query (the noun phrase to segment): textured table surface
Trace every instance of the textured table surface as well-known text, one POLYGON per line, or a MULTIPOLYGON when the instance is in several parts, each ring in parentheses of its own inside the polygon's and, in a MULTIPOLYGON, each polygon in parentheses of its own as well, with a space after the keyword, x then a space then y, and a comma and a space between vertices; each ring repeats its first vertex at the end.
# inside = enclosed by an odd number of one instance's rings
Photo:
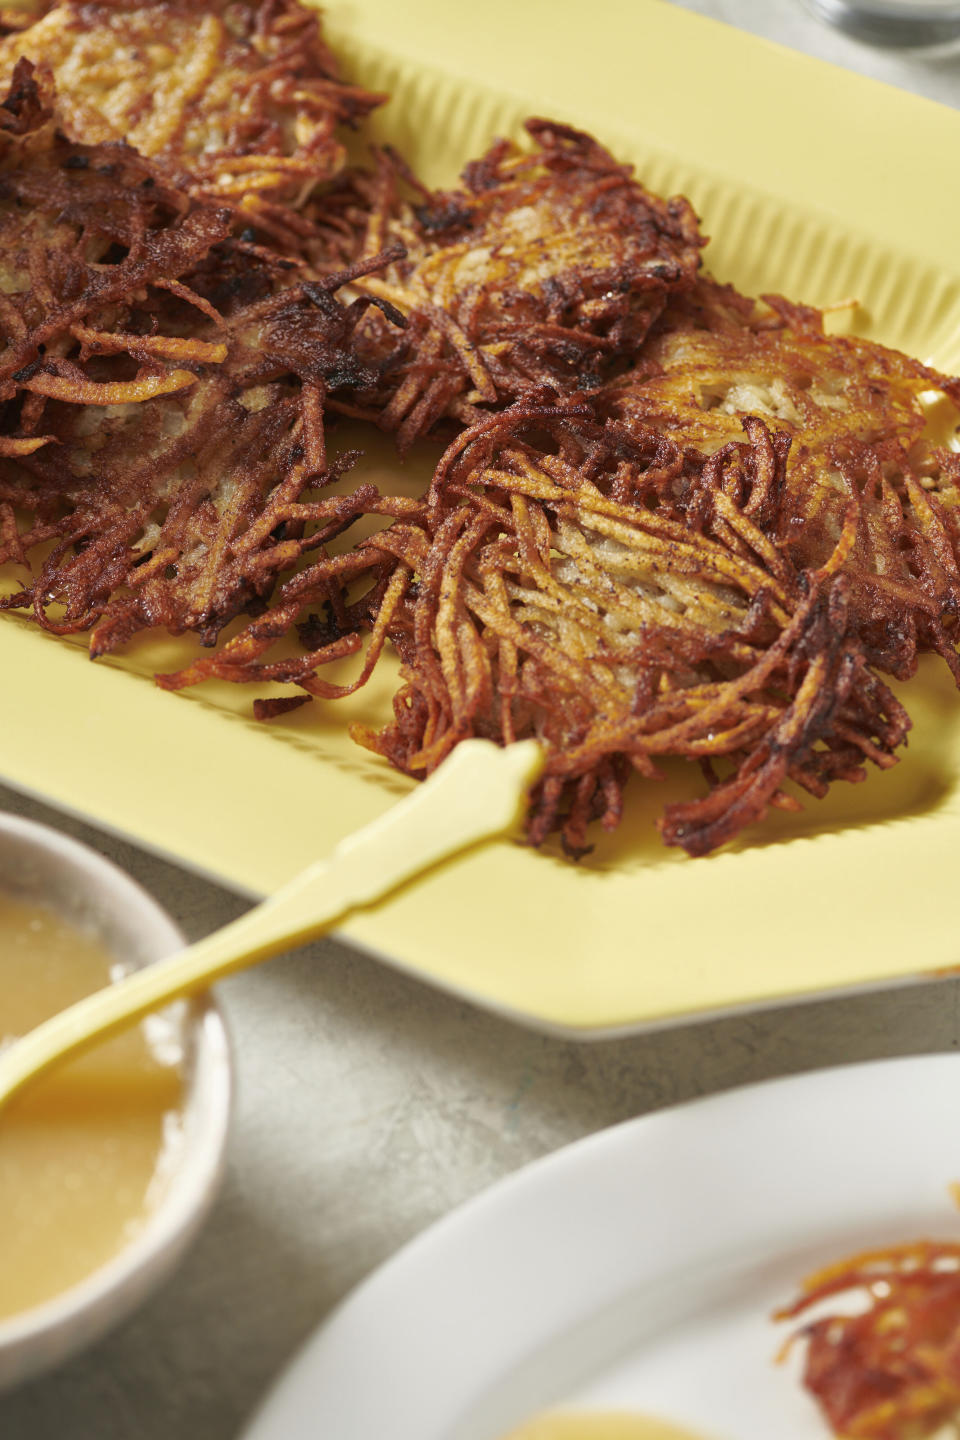
MULTIPOLYGON (((960 984, 951 982, 674 1028, 648 1038, 581 1046, 538 1036, 433 991, 328 941, 226 983, 220 992, 235 1039, 241 1081, 227 1179, 213 1216, 179 1273, 132 1322, 64 1369, 0 1400, 0 1440, 229 1440, 302 1339, 349 1289, 412 1236, 460 1202, 532 1159, 597 1129, 678 1101, 754 1080, 865 1058, 951 1049, 960 1037, 960 984)), ((908 59, 869 50, 825 29, 794 0, 684 0, 686 7, 951 104, 960 105, 960 59, 908 59)), ((0 807, 48 822, 102 850, 151 890, 193 938, 239 914, 243 904, 225 891, 1 788, 0 807)))

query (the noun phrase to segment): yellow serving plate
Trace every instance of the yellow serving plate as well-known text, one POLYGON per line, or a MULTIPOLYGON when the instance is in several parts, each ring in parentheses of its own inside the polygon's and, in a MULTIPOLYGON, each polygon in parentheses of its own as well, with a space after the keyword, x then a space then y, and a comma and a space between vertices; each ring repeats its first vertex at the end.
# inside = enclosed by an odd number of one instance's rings
MULTIPOLYGON (((374 123, 375 134, 397 144, 431 183, 445 183, 496 134, 516 134, 525 115, 545 114, 589 127, 658 191, 688 193, 715 239, 705 257, 713 272, 749 291, 775 290, 821 305, 858 296, 855 328, 946 368, 960 369, 960 191, 944 182, 943 159, 960 145, 960 114, 774 46, 656 1, 489 0, 473 8, 434 0, 330 0, 326 32, 352 78, 394 95, 374 123)), ((944 666, 929 662, 905 692, 916 725, 903 763, 859 786, 841 785, 798 817, 776 814, 719 855, 696 861, 662 847, 653 823, 665 799, 697 789, 696 769, 680 767, 665 785, 634 783, 625 824, 580 865, 505 841, 448 864, 379 910, 357 916, 342 932, 348 940, 427 980, 542 1026, 588 1036, 734 1006, 770 1003, 934 971, 960 961, 953 858, 960 849, 960 701, 944 666)), ((385 718, 394 684, 388 669, 351 702, 305 707, 272 726, 251 720, 252 688, 211 685, 173 696, 155 689, 150 676, 184 658, 178 642, 148 639, 122 658, 91 664, 82 645, 48 637, 19 616, 0 619, 4 779, 245 892, 264 894, 395 800, 409 784, 347 739, 346 720, 385 718)), ((364 473, 390 487, 423 479, 415 464, 403 473, 384 442, 365 434, 364 473)))

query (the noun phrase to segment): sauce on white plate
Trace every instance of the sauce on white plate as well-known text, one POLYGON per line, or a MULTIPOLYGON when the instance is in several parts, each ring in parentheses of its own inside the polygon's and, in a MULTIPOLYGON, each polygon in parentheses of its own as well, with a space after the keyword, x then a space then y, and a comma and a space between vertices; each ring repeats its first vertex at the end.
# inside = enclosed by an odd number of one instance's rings
POLYGON ((513 1432, 503 1440, 706 1440, 665 1421, 637 1414, 592 1412, 569 1410, 540 1415, 513 1432))

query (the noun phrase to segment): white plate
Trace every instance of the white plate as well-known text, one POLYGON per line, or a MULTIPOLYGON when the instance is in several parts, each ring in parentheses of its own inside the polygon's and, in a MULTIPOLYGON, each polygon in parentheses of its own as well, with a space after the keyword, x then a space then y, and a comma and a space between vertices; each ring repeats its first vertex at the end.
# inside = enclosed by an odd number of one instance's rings
POLYGON ((526 1168, 447 1217, 408 1246, 359 1288, 309 1342, 248 1428, 246 1440, 495 1440, 536 1410, 559 1402, 646 1411, 723 1440, 821 1440, 827 1432, 791 1367, 773 1363, 783 1333, 768 1317, 809 1270, 862 1248, 923 1237, 960 1238, 960 1217, 947 1189, 960 1175, 960 1055, 875 1062, 752 1086, 658 1113, 593 1136, 526 1168))

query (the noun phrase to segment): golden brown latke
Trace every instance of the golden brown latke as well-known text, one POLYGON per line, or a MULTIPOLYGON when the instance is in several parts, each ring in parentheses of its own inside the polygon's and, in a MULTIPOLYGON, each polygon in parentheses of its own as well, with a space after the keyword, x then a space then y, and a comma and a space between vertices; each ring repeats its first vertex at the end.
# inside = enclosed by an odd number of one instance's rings
POLYGON ((550 448, 526 439, 515 418, 507 418, 458 441, 437 473, 427 544, 405 552, 420 581, 397 638, 407 683, 396 699, 394 725, 359 737, 408 773, 429 773, 466 734, 488 734, 504 741, 535 734, 549 750, 546 771, 530 817, 530 838, 540 842, 559 821, 568 850, 582 853, 590 819, 616 825, 629 770, 656 776, 655 756, 699 758, 713 788, 703 801, 668 806, 660 825, 665 841, 704 855, 762 816, 770 803, 792 805, 781 789, 786 778, 821 796, 833 779, 862 779, 865 759, 888 766, 909 725, 906 714, 867 666, 848 620, 840 549, 817 571, 799 571, 770 541, 779 521, 787 450, 758 421, 723 471, 652 431, 631 436, 609 427, 556 423, 550 448), (683 469, 696 472, 700 527, 668 500, 674 474, 683 469))
POLYGON ((370 301, 360 297, 347 309, 335 300, 333 290, 355 277, 356 269, 320 282, 302 282, 276 293, 270 268, 247 257, 244 299, 221 314, 209 302, 219 275, 215 264, 193 277, 189 300, 167 293, 161 302, 170 327, 188 327, 192 342, 223 350, 222 360, 195 367, 188 390, 137 405, 49 405, 43 422, 55 442, 16 460, 0 461, 0 561, 38 557, 30 583, 0 602, 3 608, 30 608, 40 625, 57 633, 91 629, 91 654, 112 650, 146 627, 161 626, 173 634, 194 630, 209 645, 228 621, 242 611, 257 614, 281 574, 338 533, 354 516, 376 507, 375 491, 361 485, 352 496, 325 499, 305 494, 337 477, 354 457, 327 463, 324 434, 324 405, 328 390, 363 383, 367 375, 352 346, 352 331, 370 301), (259 270, 262 297, 248 298, 259 270), (197 302, 206 306, 207 316, 199 324, 197 302), (40 542, 55 542, 45 553, 35 551, 40 542))
POLYGON ((385 98, 339 80, 335 61, 323 41, 317 13, 289 0, 67 0, 50 8, 29 26, 0 39, 0 85, 8 80, 18 59, 24 56, 51 69, 59 92, 61 125, 71 139, 91 143, 123 139, 145 156, 157 158, 185 174, 190 188, 231 206, 287 243, 297 243, 309 230, 294 213, 318 183, 334 176, 344 163, 344 151, 335 131, 341 124, 354 125, 385 98))
MULTIPOLYGON (((693 284, 703 242, 691 205, 681 196, 665 201, 649 193, 591 137, 562 125, 539 119, 526 122, 534 147, 525 151, 503 140, 464 170, 462 189, 433 193, 420 186, 395 156, 382 153, 376 176, 353 176, 356 215, 367 223, 362 253, 373 253, 393 239, 401 242, 408 254, 383 275, 364 280, 363 291, 391 301, 410 322, 401 337, 371 313, 357 334, 363 355, 379 372, 375 390, 358 398, 356 410, 395 432, 402 451, 444 417, 466 425, 482 417, 482 407, 500 407, 516 399, 595 387, 617 361, 633 357, 668 296, 693 284), (399 182, 408 181, 418 195, 414 204, 399 200, 399 182)), ((328 218, 335 203, 329 196, 323 205, 328 218)))
POLYGON ((958 459, 927 441, 925 391, 960 398, 960 385, 880 348, 824 339, 816 313, 770 296, 764 307, 698 274, 701 237, 688 202, 652 197, 588 135, 533 120, 529 153, 502 142, 465 171, 463 189, 431 195, 388 153, 308 203, 309 192, 341 165, 333 126, 361 114, 374 98, 336 85, 313 18, 290 0, 261 4, 60 4, 4 46, 9 58, 36 44, 68 93, 56 121, 89 137, 127 132, 154 160, 115 140, 84 144, 56 133, 51 107, 21 58, 0 125, 0 316, 8 346, 0 463, 0 558, 34 567, 21 593, 2 599, 56 632, 89 629, 94 656, 155 625, 214 644, 228 621, 246 614, 248 625, 213 654, 160 682, 173 689, 207 678, 288 682, 298 693, 257 704, 263 717, 364 684, 389 638, 401 653, 404 681, 390 726, 355 737, 410 774, 425 775, 465 736, 540 737, 550 757, 529 821, 535 843, 558 827, 571 854, 583 853, 590 820, 616 825, 629 773, 657 776, 656 755, 697 759, 710 787, 702 801, 666 807, 665 841, 707 854, 775 805, 791 808, 787 779, 820 796, 834 779, 862 779, 865 761, 889 766, 910 722, 870 664, 909 674, 917 647, 941 648, 958 670, 952 639, 960 588, 951 511, 958 459), (352 461, 327 462, 323 414, 332 405, 395 431, 401 449, 442 422, 471 427, 449 450, 423 500, 380 496, 371 485, 326 499, 319 491, 352 461), (357 519, 374 513, 394 523, 342 554, 327 547, 357 519), (318 667, 364 646, 365 666, 352 685, 321 679, 318 667), (337 253, 362 255, 346 270, 310 281, 303 257, 324 273, 337 253), (140 65, 117 86, 124 44, 139 47, 140 65), (344 308, 333 292, 348 281, 360 298, 344 308))
POLYGON ((775 1314, 777 1320, 795 1320, 818 1306, 818 1318, 806 1322, 793 1338, 805 1347, 803 1383, 818 1404, 833 1434, 865 1440, 917 1440, 952 1433, 960 1417, 960 1246, 955 1242, 933 1242, 925 1240, 860 1254, 836 1263, 807 1278, 799 1298, 775 1314))
POLYGON ((605 408, 627 426, 664 428, 676 442, 709 454, 739 440, 745 414, 757 416, 792 439, 782 526, 775 538, 801 568, 819 567, 843 539, 852 610, 870 662, 904 679, 914 672, 917 650, 938 650, 960 682, 956 645, 960 582, 960 454, 932 438, 931 402, 946 402, 957 424, 960 384, 901 353, 862 339, 824 335, 818 312, 771 297, 766 321, 758 321, 752 302, 702 280, 697 295, 667 308, 637 370, 609 387, 605 408))
POLYGON ((924 439, 928 413, 920 397, 936 391, 960 403, 960 380, 948 377, 895 350, 864 339, 823 334, 821 313, 768 295, 767 308, 703 276, 689 294, 666 308, 635 369, 611 384, 607 391, 623 416, 671 425, 680 440, 710 452, 738 434, 740 415, 755 412, 788 431, 794 438, 794 450, 822 450, 856 441, 879 444, 893 438, 905 449, 924 439))
POLYGON ((124 145, 79 145, 58 135, 52 116, 53 96, 41 90, 28 60, 18 63, 10 93, 0 105, 0 406, 0 454, 24 453, 43 444, 44 406, 48 397, 82 405, 132 402, 184 389, 196 380, 188 366, 223 358, 222 346, 195 342, 144 322, 137 312, 140 299, 152 287, 161 290, 198 266, 230 229, 228 212, 194 202, 166 182, 163 172, 124 145))
POLYGON ((358 577, 366 559, 369 613, 377 613, 376 651, 386 634, 401 652, 404 684, 394 702, 395 721, 379 732, 358 731, 354 737, 410 775, 428 775, 461 739, 480 734, 503 743, 533 735, 546 744, 547 768, 530 813, 529 834, 537 844, 557 825, 571 854, 585 851, 590 820, 617 825, 630 772, 657 778, 656 756, 676 755, 699 760, 712 788, 701 802, 668 806, 661 827, 665 840, 698 855, 715 849, 774 805, 796 807, 781 789, 787 778, 821 796, 833 779, 861 780, 865 760, 887 767, 910 726, 904 711, 867 665, 848 618, 842 547, 817 571, 801 572, 770 539, 780 522, 788 445, 757 420, 722 467, 651 430, 631 433, 569 414, 534 409, 495 416, 460 438, 447 452, 424 505, 338 560, 324 562, 286 587, 282 628, 254 623, 222 651, 165 682, 172 688, 205 678, 289 680, 313 694, 340 693, 312 675, 315 654, 270 670, 259 658, 333 578, 358 577), (697 495, 698 524, 673 499, 677 492, 697 495))

